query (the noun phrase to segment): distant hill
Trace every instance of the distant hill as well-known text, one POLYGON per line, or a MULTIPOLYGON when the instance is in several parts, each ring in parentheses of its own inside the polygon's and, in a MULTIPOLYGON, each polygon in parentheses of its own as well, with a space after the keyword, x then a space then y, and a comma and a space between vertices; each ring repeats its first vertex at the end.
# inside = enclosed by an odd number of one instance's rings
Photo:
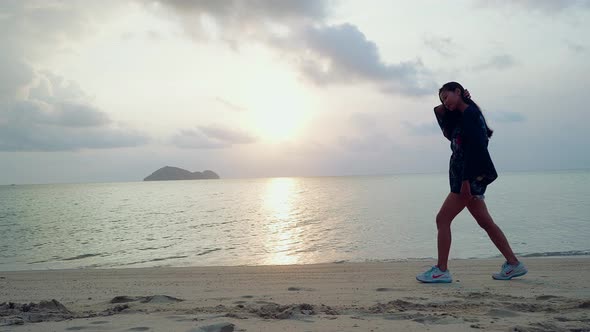
POLYGON ((220 179, 219 175, 214 172, 210 170, 206 170, 202 172, 192 172, 176 167, 166 166, 159 169, 144 179, 144 181, 157 181, 180 180, 188 180, 211 179, 220 179))

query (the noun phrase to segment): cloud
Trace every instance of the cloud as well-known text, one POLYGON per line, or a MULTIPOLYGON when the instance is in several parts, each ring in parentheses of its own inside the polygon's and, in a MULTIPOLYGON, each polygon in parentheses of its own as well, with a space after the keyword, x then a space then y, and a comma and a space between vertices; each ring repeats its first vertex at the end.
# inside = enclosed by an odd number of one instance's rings
POLYGON ((395 146, 394 142, 386 135, 382 133, 367 133, 361 136, 352 137, 348 136, 338 136, 338 145, 342 148, 349 152, 358 153, 379 153, 393 150, 395 146))
POLYGON ((325 17, 328 9, 325 1, 319 0, 300 0, 296 1, 286 0, 251 0, 246 2, 239 0, 226 0, 222 1, 214 0, 188 1, 182 0, 161 0, 158 2, 172 7, 181 12, 186 12, 194 14, 209 14, 217 17, 224 25, 236 25, 240 26, 245 22, 260 22, 259 18, 274 18, 279 21, 293 19, 297 20, 306 19, 321 19, 325 17))
POLYGON ((491 70, 489 69, 504 70, 515 66, 519 63, 511 55, 503 54, 501 55, 497 55, 492 57, 491 59, 484 63, 474 67, 474 70, 491 70))
POLYGON ((453 41, 451 37, 447 37, 428 36, 424 38, 424 44, 431 49, 435 51, 442 56, 447 57, 451 57, 455 55, 455 53, 453 50, 457 48, 457 45, 453 41))
POLYGON ((0 1, 0 37, 4 52, 30 61, 47 56, 47 51, 54 51, 63 47, 70 43, 75 42, 96 31, 96 25, 104 18, 118 10, 124 4, 122 1, 108 0, 97 2, 27 0, 0 1))
POLYGON ((214 99, 216 100, 215 101, 223 105, 227 108, 233 111, 240 112, 247 110, 245 108, 232 103, 222 98, 218 97, 214 99))
POLYGON ((24 86, 33 80, 34 72, 30 66, 20 59, 18 59, 4 52, 0 52, 0 76, 0 100, 8 98, 11 98, 20 94, 24 86))
POLYGON ((41 57, 49 55, 57 49, 84 36, 92 30, 90 22, 109 11, 93 4, 47 1, 2 1, 0 5, 0 45, 2 49, 0 56, 0 144, 0 151, 63 151, 83 149, 97 149, 135 146, 148 143, 147 137, 129 128, 123 128, 114 123, 106 113, 95 106, 77 83, 66 79, 48 70, 35 70, 35 64, 41 57))
POLYGON ((536 11, 548 14, 553 14, 562 12, 569 9, 590 9, 590 1, 584 0, 520 0, 506 1, 498 0, 494 1, 486 0, 481 0, 476 3, 480 7, 487 7, 491 8, 496 7, 504 7, 509 8, 518 7, 530 11, 536 11))
POLYGON ((565 42, 568 48, 575 53, 579 53, 578 54, 586 52, 587 48, 583 45, 569 40, 566 40, 565 42))
POLYGON ((410 122, 404 121, 403 124, 411 135, 422 136, 427 136, 441 133, 440 127, 436 124, 432 122, 426 123, 415 124, 410 122))
POLYGON ((193 149, 221 149, 228 148, 236 144, 248 144, 256 142, 256 138, 240 130, 234 130, 217 126, 201 126, 196 129, 183 129, 176 135, 171 138, 170 142, 174 145, 180 148, 193 149))
POLYGON ((106 113, 93 106, 78 85, 48 71, 36 72, 30 65, 19 59, 3 55, 0 65, 3 74, 0 78, 0 151, 60 151, 84 149, 113 148, 142 145, 149 140, 139 133, 116 126, 106 113))
POLYGON ((377 126, 377 115, 372 113, 364 112, 355 112, 350 115, 349 120, 357 128, 361 130, 366 131, 374 130, 377 126))
POLYGON ((24 99, 0 102, 0 151, 63 151, 85 149, 98 149, 134 146, 145 144, 148 140, 142 134, 115 126, 105 114, 89 106, 63 102, 52 104, 37 100, 24 99))
POLYGON ((180 148, 189 149, 220 149, 230 147, 231 145, 225 142, 220 141, 212 139, 208 137, 203 133, 197 130, 190 129, 182 130, 170 140, 172 144, 180 148))
MULTIPOLYGON (((429 71, 425 68, 420 60, 416 60, 392 64, 385 63, 380 57, 377 45, 371 41, 354 25, 347 23, 336 25, 311 26, 304 29, 297 38, 303 45, 305 52, 299 56, 302 72, 316 83, 323 84, 368 81, 380 84, 383 91, 390 93, 399 93, 411 95, 421 95, 431 93, 434 87, 429 71)), ((297 42, 288 41, 292 45, 297 45, 297 42)))
POLYGON ((72 128, 31 123, 17 125, 10 123, 2 123, 0 126, 0 151, 18 152, 19 151, 71 151, 83 149, 99 149, 114 148, 136 146, 144 144, 148 141, 142 134, 128 131, 130 130, 113 127, 108 127, 72 128))
POLYGON ((226 142, 233 144, 247 144, 255 142, 255 138, 246 133, 238 130, 233 130, 225 128, 218 126, 202 126, 198 129, 210 138, 226 142))
POLYGON ((5 104, 6 106, 5 110, 1 115, 5 123, 9 123, 14 125, 25 126, 29 124, 34 125, 48 125, 57 127, 72 128, 98 127, 110 124, 111 121, 107 115, 91 106, 72 102, 65 102, 49 103, 37 100, 25 99, 27 100, 20 100, 5 104))
POLYGON ((526 117, 522 114, 517 112, 503 111, 494 111, 490 112, 486 112, 484 115, 493 122, 504 123, 509 123, 522 122, 526 121, 526 117))
POLYGON ((244 42, 260 42, 274 48, 287 59, 295 64, 303 76, 319 85, 371 82, 377 84, 383 92, 416 96, 430 94, 435 86, 432 76, 419 59, 403 61, 396 63, 387 63, 381 59, 377 45, 366 37, 357 27, 349 23, 337 24, 326 24, 326 19, 329 11, 328 2, 316 0, 300 1, 277 0, 231 1, 166 1, 162 0, 158 2, 171 10, 182 19, 185 29, 199 41, 205 40, 208 35, 227 42, 237 49, 244 42))

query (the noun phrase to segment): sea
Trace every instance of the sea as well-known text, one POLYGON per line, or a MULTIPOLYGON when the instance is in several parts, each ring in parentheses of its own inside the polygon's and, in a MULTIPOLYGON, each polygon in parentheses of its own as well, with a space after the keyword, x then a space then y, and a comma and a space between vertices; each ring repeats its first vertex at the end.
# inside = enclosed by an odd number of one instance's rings
MULTIPOLYGON (((449 190, 447 174, 413 174, 409 175, 269 178, 147 182, 26 185, 0 185, 0 271, 95 268, 126 268, 168 266, 221 266, 302 264, 430 259, 436 256, 436 232, 435 217, 449 190)), ((486 202, 491 215, 506 235, 514 251, 521 257, 590 255, 590 170, 571 171, 503 173, 486 191, 486 202)), ((451 259, 494 258, 503 263, 499 252, 465 209, 453 222, 451 259)))

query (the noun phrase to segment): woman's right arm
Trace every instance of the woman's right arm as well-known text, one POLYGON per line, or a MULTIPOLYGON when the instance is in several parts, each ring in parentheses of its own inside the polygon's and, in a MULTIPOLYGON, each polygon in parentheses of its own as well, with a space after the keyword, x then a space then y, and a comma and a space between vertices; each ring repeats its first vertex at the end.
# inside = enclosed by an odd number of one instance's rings
MULTIPOLYGON (((452 129, 446 122, 448 121, 446 116, 445 115, 448 110, 446 108, 443 104, 441 104, 435 107, 434 108, 434 112, 438 123, 442 131, 444 136, 450 141, 451 139, 450 137, 452 129)), ((469 92, 466 88, 464 91, 464 96, 470 100, 471 96, 469 92)))
POLYGON ((442 104, 435 107, 434 108, 434 112, 438 123, 445 137, 450 140, 449 136, 449 132, 448 134, 445 129, 446 125, 445 122, 445 118, 444 116, 446 112, 446 109, 442 104))

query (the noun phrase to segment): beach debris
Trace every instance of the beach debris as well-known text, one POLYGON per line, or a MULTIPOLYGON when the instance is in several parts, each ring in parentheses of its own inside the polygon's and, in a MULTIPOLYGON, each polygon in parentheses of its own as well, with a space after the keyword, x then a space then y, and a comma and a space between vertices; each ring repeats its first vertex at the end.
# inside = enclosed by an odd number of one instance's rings
POLYGON ((400 311, 402 312, 408 310, 419 310, 424 308, 424 305, 418 303, 414 303, 398 299, 398 300, 391 301, 385 304, 379 303, 370 307, 369 310, 372 313, 383 313, 387 312, 400 311))
POLYGON ((336 315, 340 315, 340 313, 336 310, 329 306, 322 304, 321 305, 319 311, 325 314, 334 316, 336 315))
MULTIPOLYGON (((85 312, 85 313, 87 317, 102 316, 110 316, 115 315, 122 312, 123 311, 130 308, 128 304, 119 304, 111 308, 109 308, 98 313, 90 312, 85 312)), ((80 316, 83 317, 85 316, 80 316)))
POLYGON ((47 301, 42 301, 38 303, 22 303, 5 302, 0 304, 0 325, 20 325, 28 322, 59 321, 72 318, 76 316, 62 304, 58 301, 54 299, 47 301))
POLYGON ((314 308, 312 305, 304 303, 305 304, 300 304, 299 307, 300 312, 305 315, 314 315, 315 313, 314 308))
POLYGON ((293 311, 292 306, 287 305, 271 304, 267 304, 259 308, 255 313, 259 315, 259 316, 263 318, 280 319, 289 319, 293 315, 293 311))
POLYGON ((115 306, 112 310, 115 312, 120 312, 124 310, 129 308, 129 306, 125 304, 126 305, 119 305, 115 306))
MULTIPOLYGON (((287 319, 292 318, 293 315, 298 314, 306 315, 307 316, 316 314, 314 306, 310 304, 305 303, 301 304, 282 305, 274 303, 269 303, 258 307, 251 307, 250 312, 255 314, 262 318, 271 319, 287 319)), ((332 308, 326 307, 331 312, 335 312, 332 308)))

